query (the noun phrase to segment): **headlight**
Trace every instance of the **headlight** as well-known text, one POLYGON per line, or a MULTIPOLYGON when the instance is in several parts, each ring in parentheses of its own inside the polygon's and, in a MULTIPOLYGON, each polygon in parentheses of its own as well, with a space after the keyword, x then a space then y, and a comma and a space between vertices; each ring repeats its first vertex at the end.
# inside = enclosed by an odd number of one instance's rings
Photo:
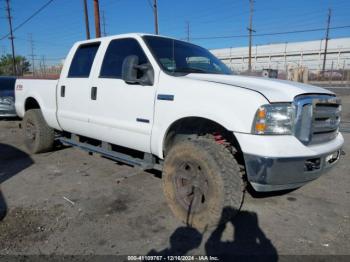
POLYGON ((278 103, 274 104, 270 104, 261 106, 257 111, 255 117, 252 129, 253 134, 266 135, 289 135, 293 133, 294 121, 295 113, 295 109, 293 105, 289 103, 278 103))

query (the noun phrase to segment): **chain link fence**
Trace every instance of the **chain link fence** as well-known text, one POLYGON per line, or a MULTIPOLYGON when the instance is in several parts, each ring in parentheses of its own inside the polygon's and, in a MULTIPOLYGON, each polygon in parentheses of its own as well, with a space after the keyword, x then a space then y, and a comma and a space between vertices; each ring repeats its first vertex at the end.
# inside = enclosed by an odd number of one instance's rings
POLYGON ((350 69, 324 70, 310 69, 306 67, 297 67, 295 68, 290 68, 288 71, 284 70, 270 69, 254 70, 250 72, 246 71, 235 72, 240 75, 244 75, 259 76, 269 78, 274 78, 293 81, 315 85, 325 87, 347 87, 350 89, 350 69))

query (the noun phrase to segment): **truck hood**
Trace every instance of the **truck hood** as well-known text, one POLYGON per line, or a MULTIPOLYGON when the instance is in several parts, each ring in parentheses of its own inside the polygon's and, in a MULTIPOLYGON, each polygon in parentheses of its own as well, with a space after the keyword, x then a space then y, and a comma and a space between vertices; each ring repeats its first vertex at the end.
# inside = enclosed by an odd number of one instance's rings
POLYGON ((262 77, 241 76, 231 75, 203 74, 189 74, 184 77, 196 80, 217 83, 227 85, 234 87, 244 88, 255 91, 261 94, 270 102, 289 102, 293 101, 294 97, 301 94, 329 94, 334 95, 334 93, 325 89, 318 87, 301 83, 283 80, 262 78, 262 77))

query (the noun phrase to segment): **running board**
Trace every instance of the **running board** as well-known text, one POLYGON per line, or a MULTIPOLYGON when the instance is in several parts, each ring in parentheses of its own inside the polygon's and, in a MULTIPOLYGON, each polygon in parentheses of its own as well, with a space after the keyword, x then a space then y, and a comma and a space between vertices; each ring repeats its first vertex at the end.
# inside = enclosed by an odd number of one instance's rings
POLYGON ((101 146, 94 146, 90 144, 81 142, 79 140, 79 136, 75 135, 72 135, 72 138, 60 137, 58 139, 61 143, 65 145, 77 147, 81 149, 90 153, 97 153, 107 158, 133 166, 137 166, 144 170, 151 169, 156 169, 162 171, 162 165, 155 162, 155 158, 152 154, 148 153, 144 153, 144 159, 136 158, 126 154, 111 150, 111 144, 104 142, 102 142, 101 146))

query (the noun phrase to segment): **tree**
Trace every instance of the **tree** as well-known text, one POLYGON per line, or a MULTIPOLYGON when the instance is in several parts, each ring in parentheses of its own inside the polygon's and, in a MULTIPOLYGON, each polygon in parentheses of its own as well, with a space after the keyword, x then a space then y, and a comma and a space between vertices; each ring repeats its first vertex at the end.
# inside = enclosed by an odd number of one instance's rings
MULTIPOLYGON (((12 55, 9 54, 1 56, 0 61, 0 75, 14 75, 13 68, 13 62, 12 55)), ((27 57, 21 56, 20 55, 15 57, 17 75, 22 76, 24 73, 29 72, 29 69, 31 65, 29 61, 25 58, 27 57)))

